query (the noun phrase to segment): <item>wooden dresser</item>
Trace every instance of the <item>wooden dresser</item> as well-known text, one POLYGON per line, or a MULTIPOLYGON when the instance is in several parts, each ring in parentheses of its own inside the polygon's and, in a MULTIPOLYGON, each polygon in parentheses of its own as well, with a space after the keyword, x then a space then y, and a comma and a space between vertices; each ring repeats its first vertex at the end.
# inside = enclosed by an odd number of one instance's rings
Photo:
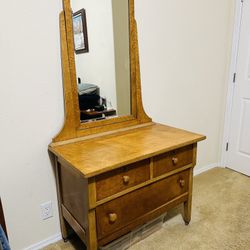
MULTIPOLYGON (((142 102, 137 29, 134 12, 134 0, 111 1, 113 5, 103 5, 97 0, 90 0, 91 8, 80 1, 82 12, 90 13, 92 8, 101 15, 104 6, 113 14, 114 25, 110 28, 116 27, 126 35, 125 39, 114 39, 114 54, 119 47, 117 56, 124 53, 130 57, 120 57, 121 64, 116 64, 114 71, 121 81, 116 81, 116 86, 123 88, 123 92, 117 92, 117 97, 128 111, 127 115, 120 115, 119 106, 115 107, 118 116, 113 118, 81 123, 78 97, 77 76, 79 72, 87 78, 88 72, 86 68, 76 68, 77 61, 81 59, 78 54, 76 60, 72 14, 80 8, 77 0, 63 0, 63 10, 60 15, 61 48, 63 77, 65 112, 65 120, 63 128, 58 135, 54 137, 49 147, 57 182, 58 203, 62 236, 66 240, 73 229, 86 245, 88 250, 96 250, 99 246, 104 246, 134 229, 160 216, 169 209, 183 203, 183 217, 186 224, 190 222, 191 214, 193 169, 196 163, 197 142, 204 140, 205 136, 159 124, 153 123, 151 118, 145 113, 142 102), (123 80, 119 72, 127 72, 128 82, 123 80), (124 47, 124 40, 129 43, 124 47), (123 94, 129 92, 130 96, 123 94)), ((96 33, 96 29, 88 29, 89 34, 96 33)), ((100 80, 104 76, 96 73, 100 80)), ((84 61, 89 57, 83 54, 84 61)), ((96 72, 92 68, 90 72, 96 72)), ((97 55, 96 61, 100 60, 97 55)))
POLYGON ((59 203, 63 236, 67 239, 68 231, 67 222, 91 250, 108 243, 150 220, 157 217, 171 208, 183 203, 184 207, 183 217, 186 224, 190 223, 191 215, 193 169, 196 163, 197 142, 206 138, 203 136, 178 129, 158 124, 150 124, 145 126, 90 139, 81 140, 62 145, 51 146, 50 150, 55 156, 58 187, 59 203))

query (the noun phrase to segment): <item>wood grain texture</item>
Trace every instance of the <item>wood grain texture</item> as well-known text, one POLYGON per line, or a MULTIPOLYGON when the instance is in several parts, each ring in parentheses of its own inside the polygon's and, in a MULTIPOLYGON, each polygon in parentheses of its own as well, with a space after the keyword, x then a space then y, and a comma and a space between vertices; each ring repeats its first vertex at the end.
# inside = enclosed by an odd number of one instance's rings
POLYGON ((165 204, 169 201, 175 198, 188 191, 189 181, 189 170, 188 170, 172 176, 160 181, 147 186, 129 194, 119 198, 97 207, 96 212, 97 222, 98 240, 124 227, 129 224, 134 220, 139 217, 152 211, 165 204), (109 214, 115 214, 117 218, 114 222, 110 221, 109 214), (185 182, 184 186, 179 185, 181 180, 185 182))
POLYGON ((166 203, 162 206, 149 212, 149 213, 142 215, 144 216, 139 217, 134 220, 130 224, 111 234, 103 238, 98 240, 99 247, 105 245, 113 240, 118 238, 124 235, 134 229, 153 219, 157 218, 170 209, 175 207, 180 204, 186 201, 188 195, 189 194, 185 193, 181 195, 170 201, 166 203))
MULTIPOLYGON (((192 168, 192 164, 185 166, 173 171, 167 173, 158 177, 151 179, 150 180, 135 186, 124 190, 120 192, 115 194, 96 202, 95 207, 99 206, 105 203, 117 198, 134 191, 148 185, 163 179, 165 179, 165 178, 178 173, 189 169, 192 168)), ((93 206, 92 208, 94 208, 93 206)))
POLYGON ((64 141, 56 142, 52 142, 50 145, 51 148, 64 145, 78 142, 101 137, 104 136, 108 136, 113 134, 122 133, 139 128, 140 128, 152 125, 155 123, 151 122, 150 123, 146 123, 134 126, 126 127, 114 130, 113 131, 109 131, 101 133, 89 135, 83 137, 79 137, 77 138, 71 139, 64 141))
POLYGON ((88 199, 89 209, 95 208, 97 200, 96 185, 95 178, 89 178, 88 181, 88 199))
MULTIPOLYGON (((193 185, 193 168, 190 170, 189 179, 189 187, 188 200, 184 202, 184 211, 183 218, 185 222, 186 225, 190 225, 189 224, 191 220, 192 210, 192 203, 193 185)), ((196 165, 197 153, 197 143, 193 145, 193 167, 196 165)))
POLYGON ((68 168, 67 166, 61 165, 60 169, 59 170, 61 186, 61 202, 64 206, 74 217, 79 223, 81 227, 86 229, 88 226, 88 220, 87 216, 88 212, 88 192, 87 194, 88 187, 88 183, 87 179, 82 178, 80 174, 75 172, 72 168, 68 168))
POLYGON ((51 151, 60 158, 61 158, 71 166, 80 172, 86 177, 92 177, 134 162, 141 160, 185 146, 205 139, 205 136, 200 135, 163 125, 157 124, 129 131, 123 133, 119 133, 70 144, 59 146, 50 147, 50 151, 51 151))
MULTIPOLYGON (((184 202, 184 213, 183 218, 185 222, 186 226, 187 225, 189 224, 191 220, 192 208, 192 203, 193 185, 193 168, 190 171, 189 178, 189 189, 188 200, 184 202)), ((193 147, 193 166, 194 167, 196 163, 197 153, 197 142, 193 147)))
POLYGON ((150 161, 151 160, 147 159, 146 160, 137 162, 116 170, 100 175, 96 177, 96 181, 97 201, 98 201, 132 187, 145 182, 149 180, 150 178, 150 161))
POLYGON ((65 12, 61 12, 60 15, 60 24, 61 44, 61 48, 62 68, 63 80, 64 96, 64 100, 65 106, 64 104, 65 113, 64 124, 62 129, 58 134, 53 140, 54 141, 62 141, 66 140, 70 138, 75 138, 76 136, 76 132, 77 126, 76 122, 77 118, 77 115, 79 119, 80 114, 80 112, 78 116, 77 111, 76 109, 75 111, 74 98, 74 94, 72 82, 70 72, 69 61, 69 57, 67 39, 67 32, 65 22, 66 22, 65 17, 65 12))
POLYGON ((59 142, 85 136, 114 130, 122 128, 150 122, 153 120, 146 115, 143 107, 141 93, 141 86, 138 43, 136 23, 134 13, 134 0, 129 0, 130 10, 129 16, 130 20, 130 58, 131 80, 131 103, 132 110, 131 115, 87 123, 80 123, 80 116, 78 100, 75 62, 74 43, 72 25, 72 16, 70 0, 63 0, 64 11, 64 15, 61 19, 61 37, 63 77, 65 108, 65 123, 63 128, 59 134, 53 139, 53 142, 59 142))
MULTIPOLYGON (((59 208, 62 214, 62 222, 68 221, 67 222, 89 249, 97 249, 96 230, 95 214, 95 210, 91 210, 91 206, 95 206, 96 201, 95 178, 86 179, 77 171, 73 168, 61 161, 58 165, 58 177, 60 184, 59 190, 60 188, 59 208)), ((65 229, 63 223, 61 227, 63 233, 65 229)))
POLYGON ((89 224, 88 231, 87 246, 89 250, 97 250, 98 248, 97 238, 96 227, 96 211, 94 210, 90 210, 88 214, 88 220, 89 224))
POLYGON ((56 182, 57 192, 58 207, 59 213, 60 226, 63 239, 67 239, 70 233, 70 229, 69 225, 66 221, 63 216, 62 209, 62 194, 61 181, 60 170, 61 166, 59 162, 57 161, 57 157, 54 157, 53 161, 54 165, 56 182))
POLYGON ((193 158, 192 163, 193 161, 193 168, 196 164, 197 160, 197 143, 196 143, 194 144, 193 145, 193 158))
POLYGON ((76 233, 82 241, 86 244, 86 234, 85 230, 72 215, 63 205, 61 205, 62 207, 62 214, 63 216, 66 220, 71 226, 76 233))
POLYGON ((193 159, 193 145, 188 145, 188 146, 171 151, 164 154, 158 155, 154 157, 153 158, 153 166, 154 164, 153 172, 153 176, 156 177, 164 174, 171 171, 192 163, 193 159))
POLYGON ((95 208, 94 210, 96 203, 96 185, 95 178, 89 178, 88 181, 88 189, 87 187, 88 193, 88 211, 86 214, 88 218, 87 237, 87 248, 93 250, 97 250, 98 248, 97 238, 96 227, 96 217, 95 212, 96 214, 95 208))

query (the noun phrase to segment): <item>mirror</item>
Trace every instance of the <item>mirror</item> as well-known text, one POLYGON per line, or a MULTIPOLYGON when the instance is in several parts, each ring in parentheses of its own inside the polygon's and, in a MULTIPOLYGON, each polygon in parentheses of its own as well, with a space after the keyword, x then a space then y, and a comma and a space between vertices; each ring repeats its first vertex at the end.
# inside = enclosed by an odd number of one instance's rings
POLYGON ((113 118, 116 117, 131 115, 131 102, 130 43, 129 0, 71 0, 71 5, 73 16, 73 29, 75 53, 76 74, 79 104, 81 122, 87 122, 113 118))
MULTIPOLYGON (((65 119, 64 124, 61 130, 55 138, 53 138, 53 143, 63 143, 72 140, 81 140, 90 136, 102 135, 131 129, 146 126, 152 123, 152 119, 145 113, 142 102, 140 70, 138 42, 137 27, 134 12, 134 0, 63 0, 63 10, 60 15, 61 52, 64 94, 65 114, 65 119), (88 91, 96 91, 102 99, 101 105, 106 102, 105 106, 106 110, 101 111, 101 117, 84 118, 80 123, 79 94, 78 82, 83 83, 90 84, 88 91), (78 25, 82 25, 82 27, 75 27, 75 36, 73 29, 73 18, 77 18, 81 11, 81 16, 86 15, 86 26, 83 19, 78 25), (109 29, 105 25, 98 29, 95 23, 103 24, 105 17, 109 17, 109 29), (101 85, 103 81, 108 76, 112 76, 113 81, 110 80, 105 86, 101 85), (114 109, 114 113, 109 116, 103 113, 110 107, 114 109), (112 36, 111 42, 105 44, 105 40, 108 35, 112 36), (102 7, 105 2, 108 7, 109 16, 102 7), (87 28, 87 35, 81 32, 85 25, 87 28), (104 57, 111 50, 112 56, 104 57), (99 45, 99 50, 94 48, 99 45), (105 46, 112 44, 113 47, 105 46), (87 13, 92 13, 92 17, 87 13), (96 52, 96 56, 91 55, 96 52), (111 66, 110 61, 113 62, 111 66), (114 97, 111 96, 112 92, 114 97)), ((93 115, 100 115, 97 110, 93 115)), ((88 115, 92 110, 86 109, 88 115)))

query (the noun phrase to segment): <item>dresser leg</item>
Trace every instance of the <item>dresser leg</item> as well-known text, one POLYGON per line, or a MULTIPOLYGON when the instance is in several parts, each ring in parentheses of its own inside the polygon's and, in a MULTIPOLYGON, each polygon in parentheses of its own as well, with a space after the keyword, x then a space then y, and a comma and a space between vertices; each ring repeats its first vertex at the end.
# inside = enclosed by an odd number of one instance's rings
POLYGON ((59 215, 60 225, 62 236, 62 237, 65 243, 68 239, 70 228, 70 227, 67 223, 63 217, 62 213, 61 202, 62 202, 61 193, 60 175, 59 173, 60 169, 60 165, 57 160, 57 158, 55 158, 55 168, 56 184, 57 188, 58 204, 59 215))
POLYGON ((188 200, 184 202, 184 213, 183 218, 186 225, 190 225, 189 224, 191 220, 192 201, 192 197, 193 181, 193 169, 194 168, 190 169, 189 178, 189 188, 188 192, 189 192, 188 196, 188 200))
POLYGON ((68 238, 70 234, 71 229, 69 225, 67 223, 63 217, 62 219, 60 215, 60 226, 63 240, 65 241, 63 242, 67 242, 68 240, 68 238))
POLYGON ((97 250, 98 248, 97 240, 96 225, 96 217, 95 210, 90 210, 88 214, 88 220, 89 226, 87 239, 88 245, 87 249, 90 250, 97 250))
POLYGON ((184 214, 183 218, 185 223, 185 225, 189 225, 189 224, 191 220, 191 207, 192 201, 187 201, 185 202, 184 203, 184 214))

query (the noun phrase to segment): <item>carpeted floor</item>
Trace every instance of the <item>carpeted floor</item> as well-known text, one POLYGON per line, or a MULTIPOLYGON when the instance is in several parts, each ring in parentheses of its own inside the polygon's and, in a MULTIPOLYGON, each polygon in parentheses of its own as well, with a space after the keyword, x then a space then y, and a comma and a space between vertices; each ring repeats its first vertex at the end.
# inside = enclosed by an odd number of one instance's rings
MULTIPOLYGON (((184 225, 181 215, 181 207, 173 210, 169 212, 167 220, 161 229, 142 241, 132 246, 129 250, 211 250, 215 249, 224 250, 250 250, 250 178, 228 169, 216 168, 194 178, 194 186, 193 201, 192 220, 189 226, 184 225)), ((61 241, 44 249, 48 250, 57 250, 62 249, 66 250, 85 249, 78 239, 74 239, 70 242, 65 243, 61 241)))

